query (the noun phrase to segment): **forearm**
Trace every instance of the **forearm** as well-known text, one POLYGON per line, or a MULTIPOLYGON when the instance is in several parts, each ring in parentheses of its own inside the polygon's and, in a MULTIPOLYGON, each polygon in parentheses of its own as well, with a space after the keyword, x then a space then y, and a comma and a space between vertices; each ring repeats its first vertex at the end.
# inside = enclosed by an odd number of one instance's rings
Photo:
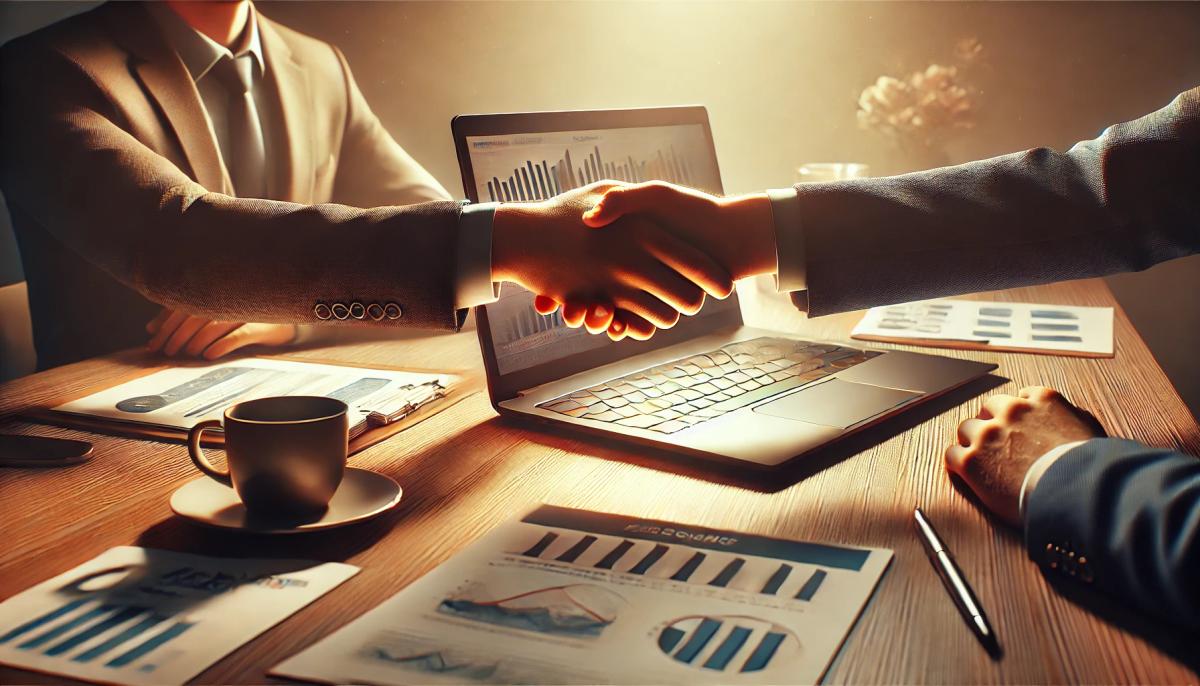
POLYGON ((796 186, 802 221, 810 312, 818 315, 902 301, 1097 276, 1143 268, 1200 250, 1200 194, 1195 191, 1200 168, 1200 89, 1192 89, 1162 111, 1109 129, 1098 139, 1079 144, 1067 152, 1039 149, 948 168, 893 177, 796 186))

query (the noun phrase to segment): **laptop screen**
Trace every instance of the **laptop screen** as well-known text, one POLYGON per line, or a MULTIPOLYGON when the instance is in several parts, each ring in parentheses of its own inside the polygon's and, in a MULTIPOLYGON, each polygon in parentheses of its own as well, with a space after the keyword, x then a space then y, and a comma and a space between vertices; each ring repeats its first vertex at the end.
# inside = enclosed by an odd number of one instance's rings
MULTIPOLYGON (((478 201, 539 201, 600 179, 631 181, 663 180, 720 194, 721 178, 706 125, 696 123, 666 125, 511 133, 492 135, 467 135, 465 140, 473 176, 473 191, 478 201)), ((546 316, 538 315, 532 308, 533 294, 512 284, 504 284, 499 301, 486 306, 498 374, 505 375, 610 346, 647 346, 631 340, 614 343, 605 336, 588 334, 584 329, 566 328, 559 313, 546 316)), ((675 329, 680 332, 701 327, 703 319, 737 306, 735 299, 716 301, 710 298, 699 314, 681 319, 675 329)))

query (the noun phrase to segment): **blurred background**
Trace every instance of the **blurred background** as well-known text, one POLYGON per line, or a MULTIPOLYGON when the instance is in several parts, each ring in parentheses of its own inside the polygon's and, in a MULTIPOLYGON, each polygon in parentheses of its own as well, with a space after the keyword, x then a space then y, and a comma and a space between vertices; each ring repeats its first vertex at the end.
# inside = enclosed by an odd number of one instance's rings
MULTIPOLYGON (((459 113, 702 104, 708 106, 725 186, 730 193, 790 185, 805 161, 865 162, 875 176, 965 161, 1040 146, 1064 149, 1112 124, 1164 107, 1177 93, 1200 83, 1200 3, 617 2, 259 2, 262 14, 339 46, 347 56, 365 95, 393 136, 455 194, 463 193, 448 122, 459 113), (861 93, 884 75, 903 80, 933 64, 951 67, 970 108, 942 126, 897 137, 860 126, 856 114, 861 93)), ((1195 415, 1200 415, 1200 306, 1200 256, 1107 280, 1195 415)), ((0 42, 96 4, 0 2, 0 42)), ((0 294, 19 295, 20 263, 4 211, 0 228, 0 294)), ((5 335, 18 335, 5 314, 5 335)))

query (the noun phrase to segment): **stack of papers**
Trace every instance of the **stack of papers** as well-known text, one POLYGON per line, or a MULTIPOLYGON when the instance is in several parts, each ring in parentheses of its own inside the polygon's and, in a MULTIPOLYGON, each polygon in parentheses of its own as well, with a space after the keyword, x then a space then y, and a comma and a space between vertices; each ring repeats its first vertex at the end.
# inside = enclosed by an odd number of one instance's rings
POLYGON ((182 684, 240 646, 358 573, 357 566, 298 560, 224 559, 135 547, 117 547, 72 570, 21 593, 0 604, 0 664, 85 680, 123 684, 182 684))
POLYGON ((1109 357, 1113 356, 1113 308, 1087 307, 944 299, 923 301, 871 308, 853 330, 852 337, 856 339, 906 343, 936 347, 961 347, 1007 351, 1056 353, 1070 355, 1109 357))
POLYGON ((548 506, 543 506, 520 519, 504 525, 356 621, 271 670, 276 675, 328 683, 467 683, 586 684, 609 683, 813 683, 820 679, 892 558, 892 551, 786 540, 651 520, 548 506))
POLYGON ((425 405, 443 397, 448 389, 458 378, 452 375, 388 370, 365 369, 304 362, 253 358, 202 367, 182 367, 165 369, 55 407, 54 411, 186 432, 201 420, 221 418, 225 409, 237 402, 271 396, 308 395, 325 396, 342 400, 349 406, 350 439, 372 428, 400 420, 425 405))

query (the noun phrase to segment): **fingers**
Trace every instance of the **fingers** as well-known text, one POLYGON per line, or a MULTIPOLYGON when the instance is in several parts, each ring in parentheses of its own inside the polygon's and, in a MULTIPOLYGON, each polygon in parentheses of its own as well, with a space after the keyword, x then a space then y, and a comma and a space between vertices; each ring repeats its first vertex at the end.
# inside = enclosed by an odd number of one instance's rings
POLYGON ((645 319, 629 312, 622 311, 620 314, 621 321, 624 331, 624 335, 635 340, 644 341, 650 339, 656 331, 656 327, 645 319))
POLYGON ((1003 421, 1007 421, 1013 418, 1013 412, 1019 406, 1027 406, 1028 402, 1024 399, 1005 394, 997 394, 986 399, 978 416, 982 419, 988 419, 997 418, 1003 421))
POLYGON ((572 328, 578 328, 583 325, 588 309, 588 305, 578 302, 567 302, 562 305, 562 317, 565 324, 572 328))
POLYGON ((152 335, 156 334, 162 325, 173 312, 170 308, 162 308, 156 316, 146 324, 146 332, 152 335))
POLYGON ((585 316, 584 325, 588 333, 597 334, 603 333, 609 329, 614 319, 614 308, 604 304, 595 304, 589 307, 585 316))
MULTIPOLYGON (((675 271, 659 263, 648 260, 643 264, 633 268, 623 276, 622 281, 659 299, 667 306, 676 310, 680 313, 691 315, 697 313, 703 305, 705 293, 694 283, 686 279, 675 271)), ((652 321, 656 321, 652 317, 642 314, 652 321)))
POLYGON ((959 445, 965 448, 982 443, 985 436, 985 432, 991 425, 989 420, 984 420, 976 418, 972 418, 963 421, 958 428, 958 437, 959 445))
MULTIPOLYGON (((665 303, 659 298, 640 290, 627 289, 614 294, 613 303, 617 308, 625 310, 639 317, 655 327, 664 329, 673 327, 680 317, 679 310, 665 303)), ((627 326, 631 325, 631 320, 627 317, 625 321, 627 326)), ((632 337, 632 332, 628 333, 632 337)))
POLYGON ((207 319, 195 316, 188 316, 175 330, 167 340, 163 346, 162 352, 168 356, 173 356, 202 328, 210 322, 207 319))
POLYGON ((167 340, 174 332, 190 315, 176 311, 171 311, 147 344, 147 350, 154 352, 159 351, 167 340))
POLYGON ((204 350, 203 355, 205 359, 212 360, 222 357, 242 348, 255 344, 270 345, 283 345, 293 340, 296 334, 296 328, 291 325, 285 325, 252 323, 242 325, 218 340, 204 350))
POLYGON ((965 469, 966 457, 968 453, 968 448, 958 444, 951 444, 946 450, 944 455, 945 465, 948 470, 961 476, 965 476, 965 469))
POLYGON ((706 253, 674 235, 666 232, 658 232, 646 247, 648 252, 714 297, 723 299, 729 296, 734 287, 733 280, 728 271, 706 253))
POLYGON ((237 322, 209 322, 191 337, 184 349, 184 353, 189 356, 198 357, 214 342, 226 336, 245 324, 237 322))
POLYGON ((542 295, 536 295, 533 304, 535 311, 542 315, 547 315, 552 314, 559 309, 559 303, 552 298, 542 295))

